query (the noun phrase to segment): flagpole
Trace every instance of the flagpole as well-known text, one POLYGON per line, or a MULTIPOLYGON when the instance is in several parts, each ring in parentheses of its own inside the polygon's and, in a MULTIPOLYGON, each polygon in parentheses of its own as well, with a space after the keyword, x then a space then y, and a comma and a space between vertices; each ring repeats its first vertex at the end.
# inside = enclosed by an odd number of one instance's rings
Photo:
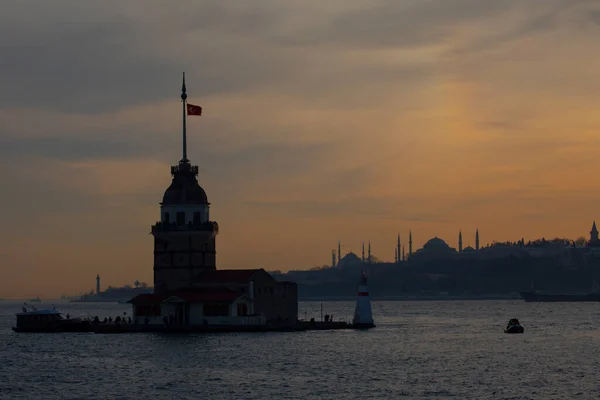
POLYGON ((182 109, 183 115, 182 113, 183 121, 183 156, 182 161, 187 162, 187 153, 186 130, 187 115, 186 110, 186 100, 187 98, 185 80, 185 71, 183 74, 182 92, 181 96, 182 102, 182 109))

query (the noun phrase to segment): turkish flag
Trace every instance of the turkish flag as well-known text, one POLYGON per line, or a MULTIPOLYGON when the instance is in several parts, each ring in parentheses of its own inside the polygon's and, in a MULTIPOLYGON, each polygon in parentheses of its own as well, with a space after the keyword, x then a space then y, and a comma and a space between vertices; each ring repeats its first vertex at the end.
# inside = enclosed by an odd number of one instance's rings
POLYGON ((199 116, 202 115, 202 107, 197 105, 187 104, 187 115, 195 115, 199 116))

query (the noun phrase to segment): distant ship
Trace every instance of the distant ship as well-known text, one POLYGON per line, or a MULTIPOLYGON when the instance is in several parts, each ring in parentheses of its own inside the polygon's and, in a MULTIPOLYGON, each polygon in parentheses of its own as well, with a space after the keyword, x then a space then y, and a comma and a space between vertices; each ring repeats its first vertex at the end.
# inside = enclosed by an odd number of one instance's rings
POLYGON ((557 294, 541 293, 533 291, 529 292, 520 292, 521 297, 527 302, 600 302, 600 292, 592 292, 584 294, 557 294))
POLYGON ((543 293, 536 291, 532 284, 532 290, 528 292, 520 292, 521 297, 527 302, 600 302, 600 289, 596 281, 594 279, 592 287, 592 291, 588 293, 576 294, 557 293, 553 294, 549 293, 543 293))

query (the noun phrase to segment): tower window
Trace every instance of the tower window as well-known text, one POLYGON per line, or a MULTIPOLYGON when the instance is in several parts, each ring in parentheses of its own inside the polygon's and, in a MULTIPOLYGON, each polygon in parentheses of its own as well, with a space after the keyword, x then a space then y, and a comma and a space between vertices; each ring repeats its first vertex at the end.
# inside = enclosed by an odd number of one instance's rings
POLYGON ((179 225, 184 225, 185 223, 185 212, 178 212, 176 213, 177 223, 179 225))
POLYGON ((201 221, 200 220, 200 212, 194 212, 193 215, 193 221, 194 225, 199 225, 201 221))
POLYGON ((169 224, 170 222, 170 213, 168 212, 166 212, 164 216, 164 223, 169 224))

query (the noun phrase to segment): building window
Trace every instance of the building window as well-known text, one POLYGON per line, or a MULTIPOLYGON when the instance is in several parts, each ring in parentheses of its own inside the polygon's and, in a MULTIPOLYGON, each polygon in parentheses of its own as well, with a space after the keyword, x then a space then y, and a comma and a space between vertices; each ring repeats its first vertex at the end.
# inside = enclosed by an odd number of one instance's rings
POLYGON ((247 304, 243 303, 238 303, 237 306, 237 315, 240 316, 247 316, 248 314, 248 309, 247 304))
POLYGON ((176 215, 177 221, 177 225, 184 225, 185 223, 185 212, 177 212, 176 215))
POLYGON ((204 316, 229 316, 229 305, 227 304, 204 304, 203 308, 203 312, 204 316))
POLYGON ((169 224, 170 224, 170 213, 168 212, 166 212, 164 216, 164 223, 169 224))
POLYGON ((201 213, 199 212, 194 212, 193 215, 193 221, 194 225, 199 225, 201 221, 200 217, 201 213))

